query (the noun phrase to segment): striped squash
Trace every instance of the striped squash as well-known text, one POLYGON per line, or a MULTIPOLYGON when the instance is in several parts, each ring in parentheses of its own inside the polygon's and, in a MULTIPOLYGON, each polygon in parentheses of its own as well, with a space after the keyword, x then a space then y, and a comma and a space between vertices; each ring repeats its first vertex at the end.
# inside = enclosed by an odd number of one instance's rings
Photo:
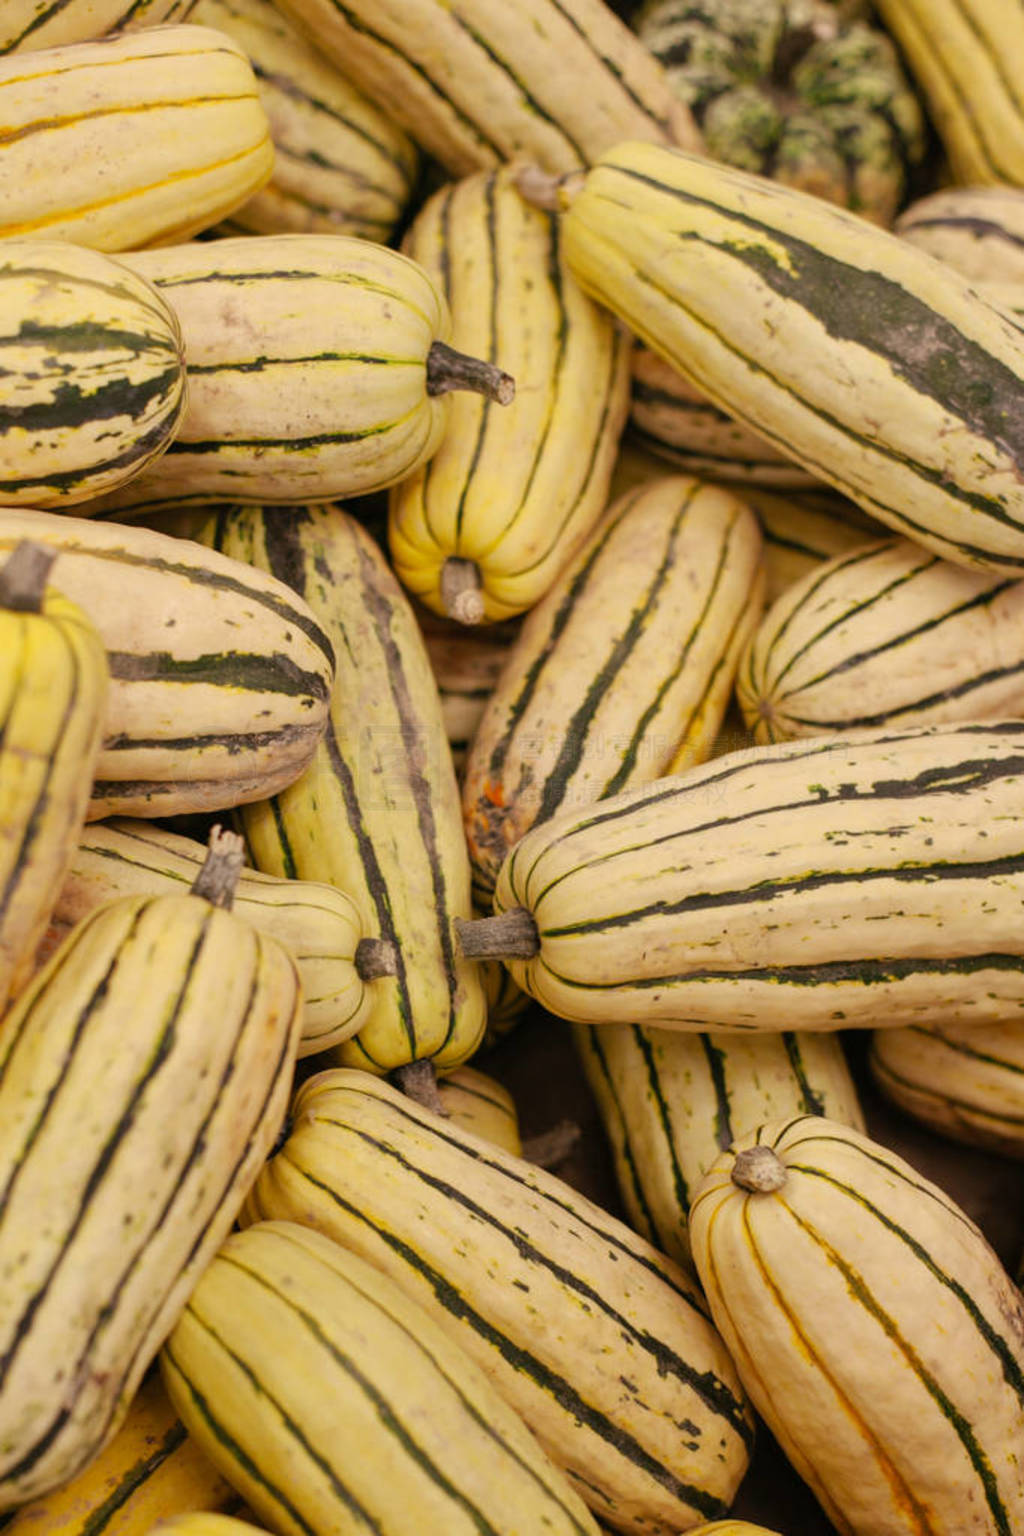
POLYGON ((912 202, 895 221, 894 230, 905 240, 943 261, 978 283, 1024 283, 1024 188, 993 184, 977 186, 948 186, 912 202))
POLYGON ((107 904, 80 924, 17 999, 0 1024, 0 1269, 9 1276, 0 1308, 0 1509, 16 1506, 54 1489, 83 1470, 117 1431, 136 1389, 202 1271, 226 1237, 241 1202, 280 1129, 291 1085, 300 1021, 301 983, 288 950, 229 911, 231 850, 218 844, 240 841, 224 833, 193 889, 180 895, 126 898, 107 904))
POLYGON ((179 1513, 162 1518, 152 1530, 160 1536, 260 1536, 264 1529, 251 1521, 232 1514, 215 1511, 196 1511, 192 1510, 179 1513))
POLYGON ((678 150, 627 142, 563 185, 565 259, 581 285, 722 407, 881 521, 957 563, 1024 573, 1024 331, 959 274, 900 238, 826 201, 678 150))
POLYGON ((516 1104, 509 1090, 494 1077, 469 1064, 463 1064, 438 1081, 438 1090, 445 1113, 456 1126, 517 1156, 523 1154, 516 1104))
POLYGON ((319 1233, 290 1221, 270 1221, 231 1235, 205 1270, 160 1355, 167 1389, 188 1429, 264 1523, 284 1536, 320 1531, 347 1536, 506 1536, 543 1531, 553 1536, 596 1536, 596 1527, 579 1499, 472 1359, 391 1279, 319 1233))
POLYGON ((986 1148, 1008 1158, 1024 1159, 1024 1026, 1019 1018, 981 1028, 954 1020, 938 1025, 927 1020, 895 1030, 876 1030, 872 1035, 868 1061, 873 1076, 887 1098, 912 1117, 948 1139, 986 1148))
POLYGON ((515 983, 507 967, 499 960, 485 960, 479 962, 479 972, 486 1000, 486 1024, 482 1045, 490 1047, 510 1032, 520 1023, 531 1004, 531 999, 515 983))
POLYGON ((188 1434, 172 1408, 156 1369, 147 1374, 133 1398, 120 1428, 106 1446, 72 1481, 9 1512, 0 1523, 4 1536, 147 1536, 156 1522, 187 1511, 231 1511, 243 1508, 238 1495, 188 1434))
MULTIPOLYGON (((244 236, 123 254, 121 259, 158 288, 177 313, 183 336, 189 387, 187 410, 169 452, 151 475, 138 476, 122 493, 94 501, 89 512, 123 517, 194 501, 303 502, 368 493, 411 473, 437 450, 449 418, 448 390, 478 386, 480 370, 471 364, 472 386, 464 382, 466 361, 447 346, 451 320, 443 295, 419 264, 377 243, 344 235, 282 234, 244 236)), ((483 366, 484 384, 509 400, 513 382, 496 368, 483 366)))
POLYGON ((331 643, 309 607, 284 584, 188 541, 144 529, 38 511, 0 508, 0 559, 27 537, 57 551, 53 582, 90 617, 105 643, 110 677, 103 739, 91 793, 90 820, 117 814, 159 816, 216 810, 272 793, 298 776, 310 761, 326 723, 334 665, 331 643))
POLYGON ((398 121, 455 178, 523 156, 557 173, 587 163, 620 138, 647 138, 699 148, 701 140, 688 110, 677 100, 660 65, 603 0, 519 0, 513 11, 482 0, 407 0, 396 10, 376 0, 282 0, 283 7, 317 41, 329 58, 398 121))
POLYGON ((477 905, 488 905, 503 858, 530 827, 569 806, 577 808, 706 759, 718 734, 740 656, 761 611, 761 538, 755 515, 731 493, 686 476, 666 476, 628 493, 612 506, 525 621, 479 723, 467 757, 462 802, 477 905))
POLYGON ((264 1529, 251 1521, 232 1514, 213 1511, 185 1511, 163 1518, 151 1529, 160 1536, 260 1536, 264 1529))
POLYGON ((694 1190, 717 1158, 739 1135, 764 1122, 789 1114, 819 1114, 865 1129, 856 1091, 837 1035, 785 1031, 747 1036, 721 1032, 691 1034, 631 1024, 597 1026, 573 1025, 574 1042, 611 1148, 617 1185, 632 1226, 683 1266, 692 1265, 687 1217, 694 1190))
POLYGON ((255 71, 261 102, 269 120, 275 153, 274 171, 269 183, 230 214, 230 232, 273 233, 288 231, 349 235, 387 243, 404 213, 417 180, 419 157, 415 143, 370 100, 323 58, 322 52, 301 34, 272 0, 196 0, 190 19, 226 33, 243 48, 255 71))
POLYGON ((879 18, 896 42, 920 88, 949 160, 955 181, 967 184, 1003 183, 1024 186, 1024 29, 1018 0, 874 0, 879 18))
MULTIPOLYGON (((303 1008, 298 1054, 302 1058, 348 1039, 361 1028, 371 1010, 371 993, 362 973, 373 950, 372 940, 364 944, 362 918, 353 900, 335 885, 281 878, 244 868, 238 878, 232 909, 257 929, 285 943, 296 960, 302 984, 303 1008)), ((101 904, 119 896, 171 893, 189 889, 205 859, 203 844, 145 820, 117 817, 87 825, 81 834, 51 916, 52 938, 59 938, 101 904)))
POLYGON ((44 49, 60 45, 96 39, 117 31, 183 21, 189 16, 196 0, 4 0, 0 26, 0 53, 44 49))
POLYGON ((1024 722, 1008 722, 861 732, 751 748, 537 825, 520 841, 501 867, 494 907, 503 920, 461 930, 464 951, 488 935, 492 954, 502 943, 516 982, 556 1015, 585 1023, 641 1023, 686 1029, 807 1030, 902 1025, 926 1012, 935 1024, 957 1017, 982 1023, 1020 1016, 1024 1005, 1024 937, 1018 917, 1024 890, 1024 722))
POLYGON ((35 954, 86 816, 92 775, 99 754, 109 682, 106 652, 100 635, 82 610, 48 582, 54 555, 43 546, 23 540, 0 568, 0 1013, 31 977, 35 954))
POLYGON ((461 776, 467 752, 488 700, 493 692, 518 630, 517 624, 494 625, 479 629, 435 619, 428 609, 420 617, 427 652, 439 693, 445 730, 457 775, 461 776))
POLYGON ((711 480, 783 488, 798 488, 816 484, 816 477, 777 448, 718 407, 671 364, 641 343, 632 350, 630 423, 635 439, 678 469, 711 480))
POLYGON ((748 726, 759 743, 876 727, 1009 718, 1024 715, 1024 582, 955 566, 907 539, 889 538, 866 543, 825 563, 793 585, 773 605, 750 640, 737 674, 737 695, 748 726))
POLYGON ((182 22, 0 57, 0 117, 5 127, 0 149, 0 237, 43 236, 111 252, 181 239, 216 222, 266 182, 273 167, 273 145, 252 69, 243 50, 222 32, 182 22))
POLYGON ((383 1270, 483 1367, 498 1390, 522 1416, 598 1517, 624 1532, 664 1536, 725 1513, 747 1464, 751 1424, 728 1357, 708 1323, 695 1286, 671 1261, 558 1178, 491 1146, 408 1100, 391 1085, 366 1073, 341 1068, 309 1078, 293 1101, 290 1135, 264 1167, 240 1218, 304 1221, 383 1270))
MULTIPOLYGON (((732 491, 756 513, 763 535, 764 598, 766 605, 774 601, 783 590, 822 561, 887 532, 886 528, 850 501, 822 485, 801 490, 776 491, 760 486, 726 480, 719 482, 732 491)), ((628 428, 615 463, 610 493, 611 500, 666 473, 666 460, 646 448, 628 428)))
POLYGON ((1024 1468, 1017 1450, 1024 1437, 1024 1309, 1020 1294, 977 1227, 945 1193, 898 1156, 852 1128, 816 1116, 770 1121, 722 1155, 696 1192, 691 1212, 692 1250, 713 1314, 755 1404, 790 1460, 843 1536, 1013 1536, 1024 1524, 1024 1468))
POLYGON ((757 515, 763 533, 764 592, 766 606, 771 605, 786 590, 825 561, 854 549, 874 538, 884 536, 888 530, 853 503, 826 488, 783 493, 746 485, 732 487, 757 515))
POLYGON ((276 797, 245 806, 238 812, 254 866, 270 874, 338 884, 360 907, 367 936, 380 941, 390 960, 371 990, 368 1015, 357 1035, 334 1047, 334 1060, 384 1073, 428 1057, 440 1071, 456 1066, 478 1046, 485 1023, 485 1001, 477 967, 457 954, 454 924, 470 914, 470 876, 454 773, 441 718, 439 700, 416 617, 375 542, 343 507, 327 504, 281 514, 274 509, 236 507, 219 510, 195 536, 206 544, 282 579, 309 603, 330 639, 338 660, 328 725, 307 771, 276 797))
POLYGON ((394 487, 390 497, 388 539, 393 564, 402 583, 432 610, 466 622, 505 620, 534 606, 604 510, 618 442, 628 411, 629 339, 606 312, 585 296, 565 267, 555 217, 527 206, 516 191, 514 170, 506 168, 442 186, 416 215, 402 246, 442 288, 452 313, 454 345, 473 355, 501 361, 516 378, 518 394, 514 411, 496 411, 489 400, 465 394, 454 401, 446 437, 429 463, 394 487))
POLYGON ((143 471, 166 449, 179 425, 185 403, 185 365, 179 328, 173 311, 153 286, 109 256, 64 241, 29 238, 17 241, 0 240, 0 341, 5 365, 0 384, 0 502, 44 508, 75 505, 116 487, 143 471))

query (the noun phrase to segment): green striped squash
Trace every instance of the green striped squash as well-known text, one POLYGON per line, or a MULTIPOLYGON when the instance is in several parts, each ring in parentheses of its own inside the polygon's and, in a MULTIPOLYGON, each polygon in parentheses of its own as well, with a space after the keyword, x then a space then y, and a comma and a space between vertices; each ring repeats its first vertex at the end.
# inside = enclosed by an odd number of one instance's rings
MULTIPOLYGON (((290 1091, 300 1022, 301 982, 288 950, 229 911, 230 882, 210 866, 189 893, 112 901, 80 923, 6 1013, 0 1025, 0 1267, 7 1276, 0 1320, 0 1508, 16 1507, 61 1485, 86 1467, 119 1428, 136 1389, 201 1273, 227 1235, 244 1196, 279 1131, 290 1091)), ((229 853, 211 850, 224 867, 229 853)))
POLYGON ((0 345, 3 349, 4 368, 0 398, 0 502, 44 508, 73 506, 123 484, 156 460, 171 441, 184 411, 186 378, 181 336, 174 312, 153 286, 117 261, 101 253, 58 240, 27 238, 18 241, 0 240, 0 345))
POLYGON ((0 53, 44 49, 65 44, 97 39, 117 31, 184 21, 192 10, 195 0, 5 0, 0 26, 0 53))
POLYGON ((1024 1023, 1017 1018, 983 1028, 953 1020, 938 1025, 926 1020, 894 1030, 877 1030, 872 1034, 869 1061, 872 1076, 889 1100, 912 1117, 948 1139, 986 1148, 1008 1158, 1024 1159, 1024 1023))
POLYGON ((302 1221, 364 1258, 398 1284, 485 1370, 495 1388, 519 1412, 598 1518, 634 1536, 666 1536, 725 1513, 746 1467, 753 1429, 730 1360, 706 1318, 698 1291, 684 1273, 636 1234, 557 1178, 447 1122, 368 1073, 339 1069, 308 1079, 293 1101, 290 1135, 265 1166, 242 1211, 242 1225, 265 1219, 302 1221))
POLYGON ((1020 1294, 980 1231, 944 1191, 891 1151, 852 1128, 816 1116, 769 1121, 723 1153, 695 1193, 691 1214, 693 1253, 713 1314, 753 1400, 788 1458, 843 1536, 1013 1536, 1024 1524, 1024 1469, 1017 1451, 1024 1437, 1024 1309, 1020 1294))
MULTIPOLYGON (((302 983, 303 1013, 298 1056, 318 1053, 351 1037, 362 1027, 371 1010, 371 992, 361 973, 364 935, 361 914, 352 899, 335 885, 295 879, 283 879, 250 868, 240 871, 232 907, 237 914, 287 945, 296 961, 302 983)), ((113 817, 84 827, 51 915, 51 943, 103 903, 122 895, 173 893, 189 889, 205 859, 203 844, 147 820, 113 817)))
POLYGON ((264 1528, 257 1525, 252 1521, 233 1514, 216 1511, 200 1511, 190 1510, 164 1517, 154 1529, 158 1536, 260 1536, 264 1528))
POLYGON ((465 1062, 437 1082, 438 1090, 445 1113, 459 1127, 517 1156, 522 1153, 517 1110, 513 1096, 503 1084, 492 1076, 465 1062))
POLYGON ((0 508, 0 557, 26 537, 57 550, 52 581, 92 619, 106 646, 110 680, 103 736, 89 806, 90 820, 113 815, 163 816, 221 809, 273 793, 298 776, 308 764, 325 727, 335 664, 330 640, 308 606, 285 584, 190 542, 149 530, 40 511, 0 508))
POLYGON ((453 402, 449 430, 429 463, 394 486, 389 500, 388 542, 394 569, 406 588, 435 612, 469 622, 506 620, 529 610, 544 594, 605 509, 611 472, 628 409, 630 337, 582 291, 565 266, 556 218, 527 205, 516 190, 513 168, 448 182, 419 211, 406 234, 402 248, 426 270, 445 295, 453 320, 453 344, 466 353, 502 362, 517 380, 515 409, 499 411, 489 400, 464 393, 453 402), (463 575, 469 589, 449 591, 452 578, 463 575))
POLYGON ((133 1398, 120 1428, 103 1450, 70 1482, 7 1513, 0 1526, 5 1536, 148 1536, 155 1523, 189 1510, 236 1511, 243 1507, 239 1497, 189 1435, 174 1412, 156 1368, 146 1376, 133 1398))
POLYGON ((965 278, 901 238, 821 199, 678 150, 641 143, 620 144, 589 171, 563 184, 565 260, 584 287, 725 410, 881 521, 959 564, 1024 573, 1024 332, 1000 308, 986 301, 965 278))
POLYGON ((757 515, 762 530, 766 606, 771 605, 787 589, 825 561, 854 549, 874 538, 886 536, 887 528, 863 512, 856 504, 823 487, 801 491, 779 492, 744 484, 732 487, 757 515))
POLYGON ((680 1264, 692 1265, 687 1217, 694 1190, 721 1152, 752 1127, 787 1114, 821 1114, 864 1130, 864 1119, 838 1036, 788 1031, 750 1035, 721 1032, 692 1034, 631 1024, 597 1026, 573 1025, 574 1042, 611 1148, 617 1185, 632 1226, 680 1264))
POLYGON ((555 1015, 586 1023, 640 1023, 685 1029, 798 1030, 902 1025, 926 1011, 935 1024, 957 1016, 981 1024, 1019 1016, 1024 1008, 1024 936, 1018 916, 1024 892, 1024 722, 1008 721, 860 732, 750 748, 537 825, 511 851, 498 877, 492 950, 511 927, 520 957, 506 961, 518 983, 555 1015))
POLYGON ((637 344, 632 355, 630 424, 635 439, 678 469, 712 480, 781 488, 798 488, 815 484, 817 478, 777 448, 717 406, 673 366, 648 347, 637 344))
POLYGON ((753 635, 738 668, 737 697, 754 738, 760 743, 875 727, 1002 719, 1024 715, 1024 582, 956 566, 907 539, 891 538, 866 543, 823 564, 780 595, 753 635))
POLYGON ((980 283, 1024 283, 1024 188, 995 184, 975 186, 948 186, 912 202, 895 221, 894 231, 918 248, 947 263, 966 276, 980 283))
POLYGON ((230 231, 265 234, 289 231, 349 235, 387 243, 401 219, 417 181, 420 154, 410 137, 336 69, 271 0, 196 0, 190 19, 224 32, 241 46, 253 65, 262 105, 268 117, 276 156, 271 181, 230 214, 230 231))
POLYGON ((333 1531, 342 1536, 505 1536, 541 1530, 554 1536, 596 1536, 597 1529, 581 1501, 472 1359, 392 1279, 321 1234, 290 1221, 267 1221, 230 1235, 200 1278, 160 1355, 167 1390, 190 1432, 267 1527, 286 1536, 333 1531))
POLYGON ((0 237, 43 236, 110 252, 183 239, 215 223, 270 178, 274 150, 252 67, 240 46, 218 30, 182 22, 0 57, 0 117, 5 127, 0 146, 0 237))
POLYGON ((899 47, 924 96, 932 120, 944 145, 955 181, 969 185, 996 183, 1024 186, 1024 34, 1017 0, 874 0, 879 18, 899 47))
POLYGON ((443 726, 438 695, 415 614, 376 543, 343 507, 328 504, 289 511, 241 507, 220 509, 196 533, 197 540, 286 582, 315 612, 338 657, 328 723, 307 770, 279 795, 241 808, 238 813, 254 866, 270 874, 337 884, 362 912, 365 935, 383 942, 390 966, 372 985, 368 1014, 358 1034, 333 1048, 333 1060, 383 1073, 427 1057, 442 1071, 466 1059, 481 1041, 486 1005, 477 966, 458 955, 454 924, 470 915, 470 875, 454 772, 443 726))
POLYGON ((428 609, 419 614, 427 652, 439 693, 445 730, 457 775, 462 776, 466 755, 486 705, 493 692, 519 628, 517 623, 476 628, 438 619, 428 609))
POLYGON ((515 983, 507 967, 499 959, 483 960, 479 964, 479 972, 485 995, 486 1005, 486 1024, 482 1045, 489 1047, 509 1033, 520 1023, 531 1005, 531 1000, 515 983))
POLYGON ((101 745, 109 683, 107 660, 102 638, 84 612, 49 581, 53 555, 42 546, 25 540, 0 565, 0 1013, 30 978, 57 891, 70 862, 88 808, 91 778, 101 745))
POLYGON ((523 156, 557 172, 584 164, 621 138, 648 138, 700 148, 700 139, 688 110, 677 100, 660 65, 608 5, 599 0, 518 0, 513 12, 481 0, 406 0, 394 11, 376 0, 348 0, 343 8, 332 0, 282 0, 283 6, 341 70, 384 108, 455 179, 523 156))
POLYGON ((529 828, 568 807, 578 808, 707 758, 718 735, 741 652, 761 612, 761 539, 756 517, 734 494, 687 476, 665 476, 624 495, 609 508, 583 546, 527 617, 478 725, 466 761, 462 802, 477 905, 489 904, 502 859, 529 828))
POLYGON ((450 317, 443 295, 420 265, 396 251, 352 235, 289 234, 241 236, 123 254, 121 259, 158 288, 177 315, 182 332, 189 383, 188 404, 169 456, 118 494, 93 502, 89 513, 132 517, 166 506, 232 501, 299 503, 367 493, 408 475, 436 451, 448 422, 450 377, 450 317))

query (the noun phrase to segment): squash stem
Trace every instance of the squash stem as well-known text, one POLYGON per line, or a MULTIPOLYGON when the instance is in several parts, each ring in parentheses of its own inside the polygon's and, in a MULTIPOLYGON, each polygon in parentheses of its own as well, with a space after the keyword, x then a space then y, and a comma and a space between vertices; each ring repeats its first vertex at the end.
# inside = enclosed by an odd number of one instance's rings
POLYGON ((784 1185, 787 1179, 787 1167, 772 1149, 765 1145, 757 1145, 743 1150, 736 1155, 731 1173, 732 1181, 739 1187, 751 1193, 768 1193, 776 1191, 784 1185))
POLYGON ((42 610, 48 576, 57 554, 56 550, 31 540, 19 540, 0 573, 0 607, 15 612, 38 613, 42 610))
POLYGON ((542 211, 559 213, 565 211, 583 187, 585 175, 581 170, 559 175, 547 172, 533 164, 525 164, 516 171, 513 180, 520 197, 529 205, 542 211))
POLYGON ((450 1117, 438 1090, 436 1072, 433 1062, 428 1059, 418 1059, 395 1068, 389 1076, 401 1092, 426 1109, 444 1118, 450 1117))
POLYGON ((461 955, 469 959, 533 959, 540 951, 540 940, 535 920, 527 908, 515 907, 497 915, 473 919, 455 919, 455 931, 461 955))
POLYGON ((513 377, 492 363, 462 353, 436 339, 430 346, 426 361, 426 392, 433 397, 454 390, 463 390, 482 394, 490 400, 502 405, 508 405, 514 399, 515 383, 513 377))
POLYGON ((483 620, 484 614, 481 573, 475 561, 449 555, 443 563, 440 578, 440 591, 443 609, 447 617, 466 625, 477 625, 483 620))
POLYGON ((191 892, 206 899, 213 905, 227 909, 231 908, 237 883, 244 861, 244 843, 240 835, 216 825, 210 831, 206 858, 191 887, 191 892))
POLYGON ((397 958, 394 943, 378 937, 364 937, 359 940, 355 950, 354 965, 358 978, 365 983, 397 974, 397 958))
POLYGON ((522 1157, 536 1166, 546 1169, 556 1169, 573 1152, 581 1138, 581 1126, 576 1122, 565 1118, 546 1131, 524 1140, 522 1144, 522 1157))

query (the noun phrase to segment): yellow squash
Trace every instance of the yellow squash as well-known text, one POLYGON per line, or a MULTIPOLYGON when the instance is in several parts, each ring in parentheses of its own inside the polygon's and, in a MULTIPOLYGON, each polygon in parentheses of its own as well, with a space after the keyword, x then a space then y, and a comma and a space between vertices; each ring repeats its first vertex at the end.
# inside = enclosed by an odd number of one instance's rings
POLYGON ((0 23, 0 53, 44 49, 64 44, 97 39, 116 31, 159 25, 184 20, 192 9, 195 0, 5 0, 0 23))
POLYGON ((819 198, 696 156, 655 144, 621 143, 591 168, 561 182, 565 260, 581 284, 718 405, 883 522, 959 564, 1024 573, 1024 410, 1019 382, 1024 370, 1024 335, 1018 322, 957 272, 895 235, 819 198))
MULTIPOLYGON (((597 1528, 576 1493, 469 1355, 388 1276, 330 1239, 292 1221, 259 1222, 229 1236, 201 1275, 160 1356, 166 1388, 191 1433, 268 1529, 290 1536, 319 1532, 348 1536, 536 1536, 597 1536, 597 1528)), ((230 1536, 222 1525, 190 1536, 230 1536)))
POLYGON ((699 148, 700 138, 688 109, 679 102, 659 64, 604 0, 518 0, 514 8, 486 0, 405 0, 397 7, 380 0, 352 0, 343 8, 329 0, 283 0, 284 7, 334 62, 387 110, 455 178, 523 155, 556 172, 586 163, 621 138, 647 138, 699 148))
POLYGON ((1024 1523, 1024 1467, 1017 1451, 1024 1436, 1024 1305, 1020 1294, 981 1232, 947 1194, 899 1156, 850 1127, 816 1116, 766 1122, 723 1153, 695 1193, 691 1214, 692 1251, 712 1312, 759 1412, 841 1536, 1013 1536, 1024 1523))
POLYGON ((273 793, 298 776, 309 763, 325 725, 335 664, 331 643, 308 606, 283 583, 191 542, 147 529, 47 512, 0 507, 0 559, 26 537, 55 550, 54 583, 89 616, 106 645, 110 678, 102 744, 91 789, 90 820, 116 814, 154 816, 218 810, 273 793))
POLYGON ((517 380, 516 408, 502 412, 485 398, 464 394, 453 401, 449 429, 432 460, 393 488, 390 500, 388 538, 394 568, 403 584, 432 610, 465 622, 494 621, 522 613, 539 599, 605 508, 611 473, 628 407, 629 338, 607 313, 585 295, 565 266, 555 218, 525 204, 516 191, 514 170, 477 174, 441 188, 417 214, 402 246, 444 291, 453 319, 453 343, 462 351, 503 364, 517 380))
POLYGON ((182 239, 211 225, 241 203, 271 176, 274 155, 267 117, 259 101, 256 79, 245 51, 220 31, 183 22, 0 56, 0 237, 43 236, 111 252, 182 239))
POLYGON ((4 364, 0 394, 0 503, 42 509, 72 507, 118 487, 147 468, 166 449, 179 426, 185 406, 186 380, 181 334, 173 310, 151 284, 108 255, 58 239, 29 237, 0 241, 0 335, 4 364))
POLYGON ((211 855, 191 890, 178 895, 121 898, 100 908, 75 928, 0 1022, 0 1269, 9 1276, 0 1308, 0 1508, 8 1509, 53 1490, 83 1470, 119 1429, 136 1389, 197 1280, 230 1229, 238 1208, 280 1129, 289 1096, 301 1019, 301 987, 289 951, 230 912, 231 882, 242 856, 239 838, 211 834, 211 855))
POLYGON ((688 476, 667 475, 626 494, 612 505, 525 620, 480 720, 466 759, 462 803, 477 905, 489 904, 502 860, 529 828, 570 806, 575 809, 706 759, 719 732, 741 654, 761 612, 761 536, 756 517, 735 494, 688 476))
MULTIPOLYGON (((258 929, 286 944, 296 960, 303 989, 303 1017, 298 1056, 310 1055, 346 1040, 360 1029, 371 1011, 371 984, 362 976, 375 941, 364 939, 362 919, 354 901, 336 885, 276 876, 245 868, 239 874, 232 909, 258 929)), ((50 943, 55 942, 96 907, 118 896, 181 892, 191 885, 204 861, 205 849, 199 842, 146 820, 116 817, 91 823, 83 829, 52 913, 50 943)))
POLYGON ((518 1156, 522 1153, 516 1105, 511 1093, 495 1078, 468 1064, 463 1064, 438 1081, 438 1090, 444 1111, 453 1122, 461 1128, 518 1156))
POLYGON ((617 1185, 632 1226, 679 1263, 691 1266, 688 1214, 693 1192, 714 1161, 739 1133, 787 1113, 820 1113, 864 1129, 863 1115, 838 1036, 786 1031, 767 1033, 687 1033, 632 1024, 597 1025, 574 1025, 574 1041, 612 1151, 617 1185))
POLYGON ((260 99, 269 120, 275 154, 272 180, 231 213, 230 232, 275 233, 288 231, 350 235, 388 243, 415 187, 420 159, 415 143, 381 109, 327 61, 314 41, 305 37, 272 0, 197 0, 190 14, 192 21, 218 29, 234 39, 250 58, 257 77, 260 99))
POLYGON ((385 1272, 476 1360, 508 1403, 516 1408, 601 1521, 633 1536, 669 1536, 726 1513, 747 1464, 752 1426, 729 1359, 704 1314, 703 1303, 689 1278, 650 1244, 550 1173, 481 1140, 406 1098, 388 1083, 361 1070, 328 1070, 306 1081, 293 1102, 290 1135, 262 1172, 241 1215, 244 1224, 268 1218, 306 1222, 385 1272))
POLYGON ((195 529, 196 537, 221 553, 279 578, 310 604, 329 637, 338 661, 328 725, 309 766, 281 795, 243 807, 238 814, 254 866, 271 874, 336 884, 350 896, 362 913, 366 938, 376 941, 384 960, 368 993, 368 1013, 358 1034, 334 1047, 334 1059, 382 1074, 428 1057, 441 1072, 471 1056, 484 1032, 485 1002, 478 967, 458 954, 454 927, 470 913, 470 878, 458 794, 437 691, 417 619, 378 546, 352 515, 339 505, 326 504, 288 511, 255 507, 226 507, 195 529))
POLYGON ((882 729, 751 747, 535 825, 512 849, 498 876, 494 918, 459 927, 463 953, 506 954, 515 979, 537 1000, 561 1017, 589 1023, 635 1022, 682 1029, 797 1030, 902 1025, 928 1014, 934 1022, 972 1018, 980 1025, 1019 1016, 1024 1000, 1024 935, 1017 917, 1024 894, 1024 722, 1012 720, 882 729))
POLYGON ((1004 1157, 1024 1160, 1024 1024, 1017 1018, 981 1029, 956 1020, 936 1024, 926 1020, 897 1029, 873 1031, 868 1059, 872 1075, 888 1099, 913 1118, 951 1140, 986 1148, 1004 1157))
POLYGON ((158 288, 180 323, 189 385, 187 409, 165 462, 115 494, 90 504, 89 513, 128 517, 190 501, 307 502, 368 493, 409 475, 435 453, 448 427, 451 390, 483 390, 506 403, 513 397, 514 381, 497 366, 465 357, 449 345, 451 321, 443 293, 419 263, 376 242, 338 234, 266 234, 188 243, 159 250, 124 253, 120 259, 158 288))
POLYGON ((239 1510, 242 1501, 187 1432, 172 1407, 155 1368, 143 1380, 116 1435, 80 1473, 58 1489, 22 1505, 7 1516, 2 1527, 6 1536, 147 1536, 154 1524, 188 1512, 239 1510))
POLYGON ((43 546, 26 540, 18 543, 0 568, 0 1014, 31 976, 37 946, 42 938, 86 817, 105 722, 109 681, 106 651, 98 630, 79 607, 48 582, 54 555, 43 546))
POLYGON ((921 90, 947 154, 956 181, 963 183, 1024 185, 1024 32, 1017 0, 876 0, 876 8, 883 25, 891 32, 921 90))

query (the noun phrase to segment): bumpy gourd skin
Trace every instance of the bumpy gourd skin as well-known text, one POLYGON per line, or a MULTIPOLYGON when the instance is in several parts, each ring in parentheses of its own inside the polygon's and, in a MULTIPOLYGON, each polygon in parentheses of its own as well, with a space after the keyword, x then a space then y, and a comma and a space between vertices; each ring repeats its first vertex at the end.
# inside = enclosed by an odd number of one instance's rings
POLYGON ((887 36, 862 20, 848 19, 842 8, 825 0, 647 0, 636 18, 637 32, 667 68, 674 87, 700 124, 709 156, 748 171, 768 176, 843 205, 883 225, 890 224, 906 195, 909 170, 923 157, 926 137, 922 110, 887 36))

